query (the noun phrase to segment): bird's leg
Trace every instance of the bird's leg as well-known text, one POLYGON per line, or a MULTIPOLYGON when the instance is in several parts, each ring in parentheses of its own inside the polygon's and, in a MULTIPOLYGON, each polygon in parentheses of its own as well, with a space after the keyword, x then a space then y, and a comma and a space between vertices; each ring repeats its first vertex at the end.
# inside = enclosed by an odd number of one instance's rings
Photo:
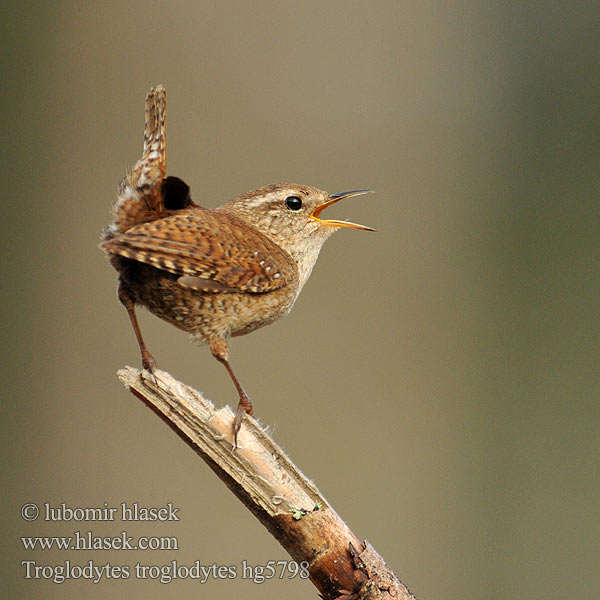
POLYGON ((145 346, 135 312, 133 299, 130 294, 125 288, 122 283, 119 283, 118 292, 118 298, 127 310, 138 342, 141 354, 143 368, 154 374, 156 367, 156 362, 145 346))
POLYGON ((242 387, 232 369, 228 360, 229 356, 227 340, 222 337, 212 339, 210 343, 210 349, 213 356, 224 365, 232 380, 239 394, 239 401, 235 417, 233 422, 234 448, 237 448, 237 438, 241 425, 244 414, 253 415, 253 408, 251 400, 242 387))

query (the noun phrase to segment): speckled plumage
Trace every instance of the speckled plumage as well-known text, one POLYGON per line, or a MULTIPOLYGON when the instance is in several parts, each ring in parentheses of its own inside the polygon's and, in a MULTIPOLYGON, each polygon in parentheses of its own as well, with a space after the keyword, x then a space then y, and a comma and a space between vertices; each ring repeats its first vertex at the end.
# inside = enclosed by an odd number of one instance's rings
POLYGON ((212 354, 226 366, 240 394, 240 401, 234 424, 235 440, 245 411, 251 414, 252 405, 229 366, 228 337, 246 334, 272 322, 290 310, 309 276, 324 242, 338 227, 369 228, 351 223, 321 220, 317 217, 324 208, 342 198, 364 192, 360 191, 332 196, 313 187, 290 184, 273 184, 242 195, 215 209, 206 209, 192 202, 187 185, 176 178, 166 177, 165 90, 161 85, 149 91, 146 100, 143 156, 119 185, 119 193, 113 208, 114 220, 104 231, 101 247, 119 274, 119 298, 128 310, 140 347, 143 366, 152 371, 156 364, 144 344, 134 311, 135 305, 141 304, 163 319, 209 343, 212 354), (290 209, 290 197, 294 202, 290 209))

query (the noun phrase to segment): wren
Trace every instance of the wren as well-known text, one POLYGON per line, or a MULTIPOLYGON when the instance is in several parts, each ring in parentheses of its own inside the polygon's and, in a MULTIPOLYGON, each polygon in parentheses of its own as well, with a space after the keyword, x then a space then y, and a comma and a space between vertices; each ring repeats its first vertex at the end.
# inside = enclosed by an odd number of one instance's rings
POLYGON ((324 242, 338 227, 374 231, 369 227, 345 221, 320 219, 320 215, 325 208, 345 198, 365 194, 371 190, 356 190, 332 195, 310 186, 289 184, 272 184, 241 195, 214 209, 207 209, 192 202, 189 186, 177 177, 166 177, 165 89, 160 85, 149 91, 146 98, 143 155, 121 182, 113 209, 114 221, 104 230, 100 246, 118 273, 118 298, 127 310, 140 348, 143 368, 153 373, 157 365, 145 345, 135 313, 135 305, 143 305, 154 314, 208 344, 212 355, 225 366, 239 394, 239 401, 233 425, 233 445, 237 448, 237 436, 245 413, 252 415, 252 403, 232 370, 229 360, 229 338, 246 334, 271 323, 290 311, 310 275, 324 242))

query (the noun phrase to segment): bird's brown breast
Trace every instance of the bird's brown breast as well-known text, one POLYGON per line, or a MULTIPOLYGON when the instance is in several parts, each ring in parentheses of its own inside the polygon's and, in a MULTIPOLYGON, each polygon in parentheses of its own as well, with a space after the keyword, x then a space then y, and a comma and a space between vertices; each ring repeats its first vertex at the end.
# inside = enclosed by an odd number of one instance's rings
POLYGON ((290 310, 296 297, 294 290, 289 285, 267 293, 238 292, 203 292, 183 287, 178 282, 178 276, 144 263, 114 255, 110 261, 120 274, 120 280, 137 303, 146 306, 152 313, 173 324, 178 328, 207 340, 217 336, 236 336, 246 334, 271 323, 290 310))
POLYGON ((228 214, 193 206, 165 218, 142 224, 108 238, 100 245, 111 256, 111 262, 120 274, 120 279, 138 303, 146 306, 151 312, 184 330, 208 339, 212 336, 225 334, 242 335, 274 321, 291 308, 298 292, 298 270, 294 261, 286 252, 257 230, 228 214))

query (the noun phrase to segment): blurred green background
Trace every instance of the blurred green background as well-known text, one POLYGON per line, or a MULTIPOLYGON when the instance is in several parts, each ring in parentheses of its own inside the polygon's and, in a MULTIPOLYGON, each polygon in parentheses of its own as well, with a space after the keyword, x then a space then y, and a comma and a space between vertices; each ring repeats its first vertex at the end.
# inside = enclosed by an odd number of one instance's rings
MULTIPOLYGON (((253 399, 257 415, 359 536, 369 540, 419 598, 598 598, 600 594, 599 291, 600 23, 597 3, 429 2, 150 2, 7 4, 2 11, 3 220, 3 449, 4 582, 6 598, 283 598, 317 597, 307 581, 176 581, 166 585, 147 580, 51 583, 24 579, 23 559, 43 564, 170 564, 261 564, 288 556, 186 445, 119 384, 114 372, 125 364, 139 365, 138 348, 125 312, 116 299, 114 273, 96 246, 121 177, 141 154, 144 97, 149 86, 163 82, 168 92, 168 171, 188 181, 195 200, 211 208, 249 189, 280 181, 306 183, 334 192, 369 186, 378 194, 346 201, 330 214, 375 226, 378 234, 341 230, 326 244, 312 276, 290 316, 232 344, 232 365, 253 399), (180 523, 27 523, 19 515, 23 502, 81 507, 136 501, 145 506, 178 505, 180 523), (69 535, 76 530, 102 535, 178 536, 178 552, 25 552, 20 536, 69 535)), ((184 334, 140 310, 145 338, 159 365, 221 405, 236 403, 236 393, 224 369, 184 334)))

